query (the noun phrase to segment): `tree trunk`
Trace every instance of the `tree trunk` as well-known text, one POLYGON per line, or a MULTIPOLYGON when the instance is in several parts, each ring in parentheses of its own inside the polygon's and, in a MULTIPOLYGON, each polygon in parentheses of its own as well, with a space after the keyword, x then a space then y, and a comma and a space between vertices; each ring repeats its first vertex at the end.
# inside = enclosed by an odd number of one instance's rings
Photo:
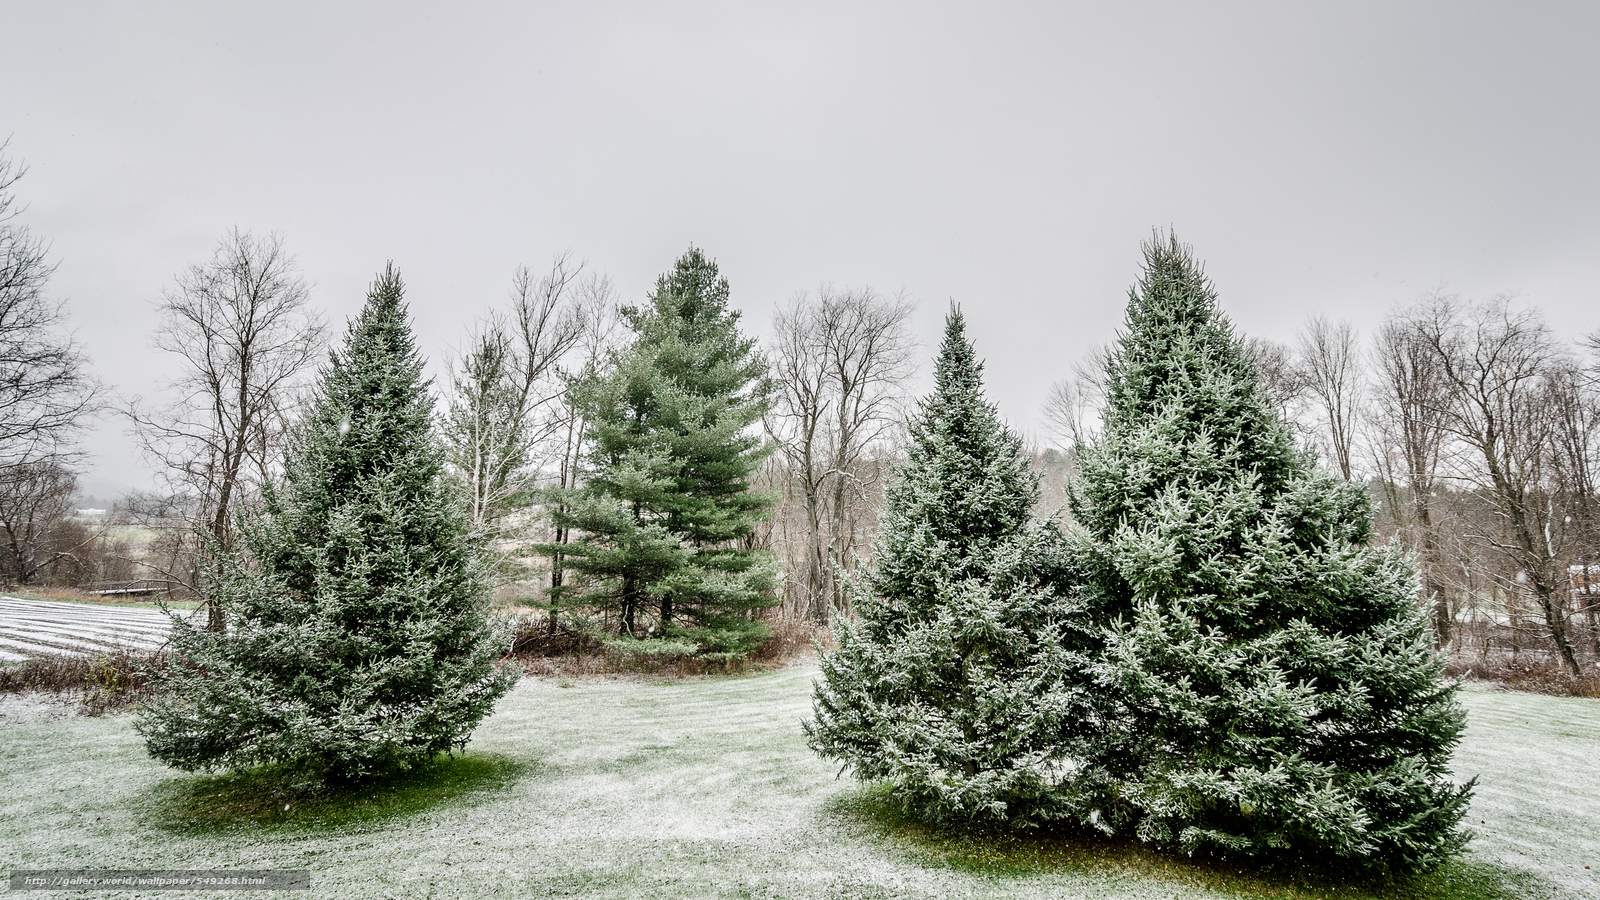
POLYGON ((808 520, 807 573, 808 616, 817 622, 826 625, 831 618, 830 599, 830 588, 822 537, 820 498, 814 484, 807 483, 805 500, 808 520))
POLYGON ((635 624, 635 608, 638 601, 638 589, 636 579, 632 576, 623 576, 619 632, 620 635, 633 636, 635 624))
MULTIPOLYGON (((231 497, 232 477, 228 476, 224 479, 216 511, 209 529, 212 544, 210 549, 219 553, 226 553, 229 548, 227 525, 228 509, 231 497)), ((197 571, 194 584, 197 590, 202 591, 202 597, 207 607, 207 630, 216 633, 226 632, 225 613, 211 591, 205 589, 201 574, 197 571)))
POLYGON ((1564 666, 1573 677, 1581 676, 1581 670, 1570 638, 1567 617, 1558 596, 1547 586, 1536 580, 1534 583, 1536 596, 1544 616, 1546 625, 1557 648, 1564 666))
MULTIPOLYGON (((558 593, 564 582, 563 555, 559 550, 552 554, 551 589, 551 601, 548 613, 548 633, 553 636, 556 632, 558 615, 557 610, 558 593)), ((568 529, 557 527, 555 543, 559 545, 567 542, 568 529)))
POLYGON ((843 595, 842 586, 835 574, 846 564, 849 542, 846 537, 849 530, 849 496, 848 473, 844 471, 835 472, 834 506, 830 524, 828 555, 828 602, 833 609, 848 615, 848 605, 843 595))
POLYGON ((1431 511, 1426 496, 1418 495, 1414 499, 1420 532, 1420 547, 1424 578, 1424 588, 1431 606, 1437 648, 1443 649, 1449 645, 1453 638, 1453 618, 1446 586, 1438 575, 1438 549, 1431 519, 1431 511))
POLYGON ((1489 458, 1487 467, 1510 524, 1517 547, 1521 552, 1520 566, 1526 574, 1545 619, 1545 623, 1565 668, 1575 677, 1582 675, 1570 641, 1564 609, 1557 592, 1561 589, 1560 579, 1546 576, 1555 566, 1558 556, 1548 538, 1548 526, 1542 532, 1535 524, 1539 506, 1536 498, 1517 488, 1503 473, 1496 459, 1489 458))
POLYGON ((1583 570, 1583 608, 1587 621, 1592 650, 1597 662, 1600 662, 1600 616, 1597 616, 1597 603, 1595 598, 1596 576, 1596 568, 1585 563, 1583 570))

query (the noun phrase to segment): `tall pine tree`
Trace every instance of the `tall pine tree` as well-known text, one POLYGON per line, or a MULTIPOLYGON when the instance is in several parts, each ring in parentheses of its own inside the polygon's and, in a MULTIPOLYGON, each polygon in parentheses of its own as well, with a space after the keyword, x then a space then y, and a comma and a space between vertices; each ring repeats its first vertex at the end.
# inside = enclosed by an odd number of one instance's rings
POLYGON ((487 588, 430 428, 433 406, 409 325, 398 273, 390 266, 373 284, 364 308, 321 374, 309 414, 293 435, 280 482, 268 492, 264 513, 243 530, 244 553, 225 557, 215 590, 232 626, 228 633, 203 632, 179 622, 172 637, 176 662, 156 685, 156 696, 137 725, 154 757, 182 769, 242 768, 272 762, 302 767, 329 778, 349 779, 403 767, 461 745, 515 679, 514 671, 494 667, 499 648, 486 618, 487 588))
POLYGON ((813 750, 844 763, 862 780, 888 780, 898 801, 913 814, 944 822, 1029 825, 1061 815, 1066 810, 1055 789, 1067 766, 1064 737, 1082 714, 1084 695, 1063 639, 1073 611, 1043 584, 1071 579, 1059 570, 1059 536, 1053 526, 1034 523, 1029 514, 1039 488, 1019 438, 1008 430, 982 392, 981 370, 959 311, 950 313, 936 369, 936 387, 911 423, 908 457, 887 493, 871 569, 856 590, 859 622, 837 622, 838 649, 823 656, 814 698, 815 719, 804 726, 813 750))
POLYGON ((614 616, 619 633, 639 638, 651 634, 692 639, 707 656, 728 658, 747 654, 767 632, 750 614, 774 603, 775 562, 769 552, 748 546, 757 524, 767 517, 772 498, 751 488, 756 472, 771 450, 754 429, 766 409, 768 389, 765 360, 738 328, 739 312, 729 308, 729 284, 699 249, 691 248, 657 283, 646 304, 621 311, 634 339, 572 385, 572 401, 586 419, 589 443, 582 487, 561 493, 551 506, 557 526, 582 534, 575 542, 543 548, 563 555, 563 565, 578 577, 552 597, 557 604, 597 608, 614 616))
POLYGON ((1073 503, 1085 614, 1104 634, 1093 676, 1101 706, 1092 739, 1077 744, 1081 783, 1101 785, 1093 816, 1106 827, 1130 828, 1145 841, 1177 848, 1259 856, 1289 851, 1407 871, 1430 867, 1463 845, 1459 824, 1471 789, 1447 778, 1448 759, 1464 723, 1418 604, 1413 562, 1396 547, 1372 547, 1372 511, 1363 489, 1327 476, 1296 446, 1189 248, 1159 237, 1145 246, 1145 272, 1130 296, 1125 330, 1109 359, 1103 433, 1080 451, 1080 476, 1073 503))

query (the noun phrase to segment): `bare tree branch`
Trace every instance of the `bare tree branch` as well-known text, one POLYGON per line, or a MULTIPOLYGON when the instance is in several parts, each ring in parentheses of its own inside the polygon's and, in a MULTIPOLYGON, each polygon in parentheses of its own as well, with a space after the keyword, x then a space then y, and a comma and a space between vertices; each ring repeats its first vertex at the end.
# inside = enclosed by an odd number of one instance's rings
POLYGON ((16 221, 21 212, 12 189, 27 170, 6 156, 6 142, 0 142, 0 538, 0 577, 27 584, 64 559, 75 557, 90 539, 85 531, 68 529, 69 505, 77 486, 74 468, 82 456, 78 440, 82 428, 101 407, 100 386, 89 372, 84 354, 66 327, 67 313, 64 304, 47 297, 48 281, 55 271, 43 240, 16 221))
POLYGON ((82 350, 66 327, 67 312, 63 303, 50 300, 45 292, 56 265, 50 263, 44 241, 14 219, 20 214, 12 188, 27 171, 5 156, 6 143, 0 143, 0 465, 69 464, 78 457, 77 437, 91 415, 100 408, 100 386, 89 372, 82 350))
MULTIPOLYGON (((207 545, 224 553, 234 545, 235 514, 271 476, 292 412, 295 381, 310 368, 324 346, 326 328, 321 316, 310 310, 307 286, 277 232, 261 238, 234 228, 225 235, 211 260, 181 272, 158 306, 163 319, 151 343, 183 361, 182 374, 167 386, 168 402, 154 408, 135 398, 123 407, 148 458, 155 462, 171 496, 187 498, 184 527, 193 532, 187 587, 205 596, 201 582, 207 545)), ((220 609, 210 608, 210 628, 223 628, 220 609)))
POLYGON ((873 519, 871 491, 877 483, 872 456, 875 447, 901 422, 905 397, 903 386, 912 369, 915 346, 907 325, 914 306, 905 296, 883 297, 869 288, 840 290, 824 285, 815 296, 801 292, 774 315, 774 338, 768 352, 776 390, 765 426, 779 448, 802 515, 803 551, 791 550, 787 605, 799 616, 826 622, 835 611, 848 610, 848 602, 834 576, 837 569, 853 567, 867 537, 867 520, 873 519))
POLYGON ((1569 633, 1570 580, 1564 564, 1574 532, 1559 479, 1560 411, 1572 364, 1535 310, 1520 307, 1507 295, 1471 305, 1437 292, 1406 314, 1404 321, 1415 337, 1431 354, 1448 391, 1436 411, 1445 433, 1464 451, 1447 457, 1462 478, 1470 480, 1492 500, 1503 532, 1483 536, 1519 571, 1540 610, 1559 659, 1572 675, 1582 674, 1569 633))
POLYGON ((1357 416, 1364 389, 1359 336, 1349 323, 1332 323, 1322 316, 1313 316, 1299 335, 1298 368, 1303 389, 1317 402, 1320 422, 1317 434, 1328 456, 1346 481, 1353 479, 1354 444, 1358 429, 1357 416))
POLYGON ((1106 394, 1105 376, 1108 351, 1106 345, 1097 345, 1074 363, 1071 377, 1053 383, 1048 390, 1042 412, 1048 434, 1069 449, 1090 439, 1098 429, 1098 422, 1106 394))
POLYGON ((468 339, 468 347, 452 365, 444 431, 449 461, 466 488, 469 519, 475 532, 487 541, 497 536, 497 527, 508 513, 528 500, 528 492, 538 475, 537 448, 561 429, 560 417, 551 414, 566 389, 559 376, 559 365, 578 345, 583 334, 583 320, 574 295, 582 267, 565 254, 557 257, 546 274, 536 277, 524 266, 514 272, 509 315, 496 313, 484 320, 468 339))
POLYGON ((1431 608, 1436 640, 1441 647, 1451 643, 1455 613, 1443 573, 1444 566, 1435 506, 1440 464, 1446 435, 1444 413, 1448 405, 1448 388, 1434 352, 1401 317, 1391 316, 1377 334, 1373 356, 1376 370, 1373 414, 1369 419, 1372 431, 1369 443, 1387 500, 1386 507, 1411 537, 1410 542, 1418 553, 1426 598, 1431 608))

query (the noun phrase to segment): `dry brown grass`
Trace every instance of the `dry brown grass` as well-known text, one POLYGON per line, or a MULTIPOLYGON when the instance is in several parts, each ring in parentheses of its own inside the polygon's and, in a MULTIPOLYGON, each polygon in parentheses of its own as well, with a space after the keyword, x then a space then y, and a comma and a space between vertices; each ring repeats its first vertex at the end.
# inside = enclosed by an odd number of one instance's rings
POLYGON ((150 674, 167 666, 167 653, 163 651, 146 651, 118 650, 95 655, 66 655, 31 658, 15 665, 0 667, 0 692, 38 691, 77 697, 86 713, 94 715, 135 704, 150 696, 150 674))
POLYGON ((781 619, 769 623, 773 634, 750 655, 753 661, 782 664, 811 659, 814 655, 817 647, 828 649, 837 646, 830 627, 792 619, 781 619))
POLYGON ((123 596, 106 596, 95 594, 80 588, 35 586, 31 585, 4 590, 5 595, 26 599, 119 606, 154 608, 159 600, 163 600, 174 609, 192 609, 198 606, 195 600, 164 597, 157 595, 123 596))
POLYGON ((31 585, 26 587, 8 588, 5 593, 13 596, 30 599, 50 600, 72 602, 101 602, 101 598, 77 588, 61 587, 35 586, 31 585))
POLYGON ((606 644, 593 634, 560 625, 553 633, 544 614, 519 618, 513 628, 514 634, 510 656, 520 664, 525 674, 539 676, 647 675, 657 677, 678 678, 747 673, 778 668, 794 662, 810 659, 816 646, 833 647, 831 628, 783 619, 768 622, 772 630, 768 638, 742 660, 708 660, 692 654, 633 654, 606 644))
POLYGON ((1600 674, 1596 674, 1592 667, 1583 675, 1575 677, 1566 671, 1549 655, 1537 653, 1512 654, 1507 652, 1492 652, 1488 654, 1453 653, 1446 670, 1449 676, 1494 683, 1507 689, 1565 697, 1600 698, 1600 674))

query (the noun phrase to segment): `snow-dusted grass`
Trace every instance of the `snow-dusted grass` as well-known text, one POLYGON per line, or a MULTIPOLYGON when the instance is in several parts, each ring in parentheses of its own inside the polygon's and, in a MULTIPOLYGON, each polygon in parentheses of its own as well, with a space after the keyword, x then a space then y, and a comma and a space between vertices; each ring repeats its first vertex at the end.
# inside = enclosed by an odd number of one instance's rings
POLYGON ((109 606, 87 605, 0 595, 0 654, 0 661, 9 662, 28 657, 76 654, 93 655, 121 650, 152 651, 164 645, 171 628, 171 620, 160 610, 109 606))
POLYGON ((1505 866, 1535 870, 1578 895, 1600 898, 1600 700, 1566 698, 1480 689, 1463 693, 1469 712, 1469 727, 1456 759, 1458 771, 1480 777, 1469 821, 1480 837, 1472 843, 1473 856, 1505 866))
POLYGON ((1600 883, 1584 865, 1600 865, 1600 702, 1472 691, 1466 698, 1472 717, 1458 767, 1482 778, 1472 820, 1479 835, 1468 858, 1423 881, 1374 890, 1228 872, 1119 847, 1080 848, 1064 841, 961 838, 933 834, 895 819, 876 792, 843 779, 805 748, 797 723, 809 710, 810 667, 749 677, 667 682, 616 679, 526 679, 481 727, 464 758, 442 761, 417 776, 353 793, 314 793, 270 772, 237 777, 186 776, 149 761, 127 715, 81 719, 31 697, 0 698, 0 868, 308 868, 317 897, 1005 897, 1009 898, 1416 897, 1600 896, 1600 883))

